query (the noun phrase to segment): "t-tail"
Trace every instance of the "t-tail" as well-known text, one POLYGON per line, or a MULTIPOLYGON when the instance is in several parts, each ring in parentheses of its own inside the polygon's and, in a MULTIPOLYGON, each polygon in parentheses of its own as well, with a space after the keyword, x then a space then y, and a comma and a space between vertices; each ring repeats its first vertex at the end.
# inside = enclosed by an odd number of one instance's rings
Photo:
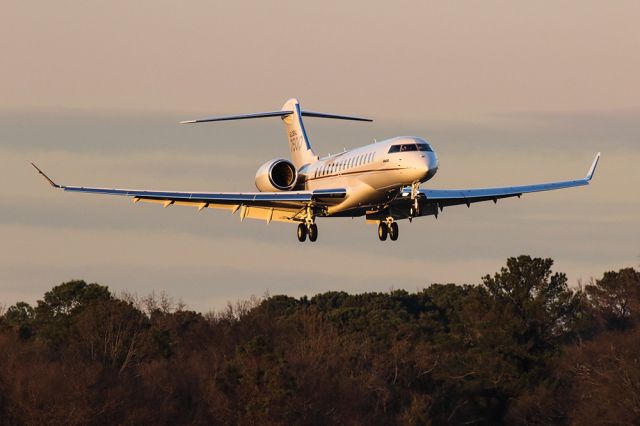
POLYGON ((298 170, 306 164, 314 163, 318 158, 311 148, 302 119, 300 105, 298 99, 292 98, 283 105, 282 110, 287 112, 291 111, 292 113, 281 117, 286 130, 288 139, 292 162, 298 170))
POLYGON ((182 124, 247 119, 267 117, 281 117, 286 129, 291 155, 291 159, 296 168, 299 169, 305 165, 315 162, 318 158, 311 148, 307 134, 302 119, 303 116, 346 120, 363 121, 371 122, 371 119, 360 117, 331 114, 301 110, 298 99, 292 98, 285 103, 280 111, 264 112, 240 115, 211 117, 185 121, 180 123, 182 124))

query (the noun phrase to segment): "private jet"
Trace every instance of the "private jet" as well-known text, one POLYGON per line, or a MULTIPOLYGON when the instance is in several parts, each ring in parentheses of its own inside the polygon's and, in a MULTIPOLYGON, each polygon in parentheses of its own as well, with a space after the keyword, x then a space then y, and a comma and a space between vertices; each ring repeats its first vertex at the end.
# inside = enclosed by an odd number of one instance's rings
POLYGON ((141 202, 159 203, 166 207, 173 205, 193 206, 199 211, 208 208, 226 209, 239 215, 241 221, 246 218, 297 223, 297 237, 299 241, 316 241, 318 237, 317 217, 365 217, 367 223, 377 224, 378 240, 397 240, 399 235, 398 221, 426 216, 438 217, 445 207, 491 201, 497 203, 498 199, 521 196, 526 193, 546 191, 588 185, 593 177, 600 155, 596 156, 586 176, 581 179, 528 185, 469 189, 421 189, 420 185, 434 177, 438 169, 438 158, 430 143, 419 137, 396 137, 321 158, 312 150, 302 118, 310 117, 371 122, 368 118, 331 114, 302 110, 297 99, 289 99, 281 110, 239 115, 211 117, 180 122, 182 124, 276 117, 281 119, 286 130, 291 156, 290 160, 279 158, 268 161, 258 168, 254 179, 258 192, 183 192, 71 186, 57 184, 35 165, 31 163, 51 186, 65 191, 131 197, 134 203, 141 202))

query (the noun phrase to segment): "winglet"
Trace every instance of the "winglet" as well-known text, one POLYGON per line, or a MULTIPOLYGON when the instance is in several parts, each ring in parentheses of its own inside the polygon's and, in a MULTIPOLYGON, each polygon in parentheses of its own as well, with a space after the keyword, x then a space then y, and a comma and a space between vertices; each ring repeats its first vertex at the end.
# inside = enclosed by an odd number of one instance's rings
POLYGON ((598 152, 587 174, 585 178, 585 180, 590 181, 592 181, 591 180, 593 176, 601 154, 602 153, 598 152))
POLYGON ((52 187, 57 188, 62 188, 62 186, 57 184, 51 179, 41 170, 32 162, 29 163, 45 178, 52 187))

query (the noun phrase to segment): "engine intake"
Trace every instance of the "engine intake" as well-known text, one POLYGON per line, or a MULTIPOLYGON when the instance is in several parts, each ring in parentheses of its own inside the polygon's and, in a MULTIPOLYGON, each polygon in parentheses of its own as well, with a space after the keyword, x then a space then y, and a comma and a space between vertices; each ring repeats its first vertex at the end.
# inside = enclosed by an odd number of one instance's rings
POLYGON ((257 189, 262 192, 281 191, 285 191, 292 190, 296 183, 298 175, 295 166, 290 162, 284 159, 274 159, 262 165, 256 173, 255 182, 257 189))

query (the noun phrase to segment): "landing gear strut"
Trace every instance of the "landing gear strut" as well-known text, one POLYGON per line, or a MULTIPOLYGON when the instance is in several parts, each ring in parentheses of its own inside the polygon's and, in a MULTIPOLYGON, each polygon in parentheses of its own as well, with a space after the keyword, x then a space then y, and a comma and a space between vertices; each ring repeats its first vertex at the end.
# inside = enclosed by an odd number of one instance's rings
POLYGON ((411 187, 411 195, 412 205, 410 208, 409 217, 410 221, 413 217, 420 216, 421 212, 418 196, 420 184, 420 182, 414 182, 411 187))
POLYGON ((393 221, 393 218, 388 218, 384 221, 380 221, 378 227, 378 236, 381 241, 385 241, 388 235, 392 241, 397 241, 399 234, 399 228, 397 223, 393 221))
POLYGON ((317 226, 314 222, 314 218, 313 213, 311 207, 307 207, 304 222, 299 224, 297 230, 297 237, 300 242, 304 242, 308 235, 309 241, 314 242, 317 240, 318 234, 318 230, 317 226))

